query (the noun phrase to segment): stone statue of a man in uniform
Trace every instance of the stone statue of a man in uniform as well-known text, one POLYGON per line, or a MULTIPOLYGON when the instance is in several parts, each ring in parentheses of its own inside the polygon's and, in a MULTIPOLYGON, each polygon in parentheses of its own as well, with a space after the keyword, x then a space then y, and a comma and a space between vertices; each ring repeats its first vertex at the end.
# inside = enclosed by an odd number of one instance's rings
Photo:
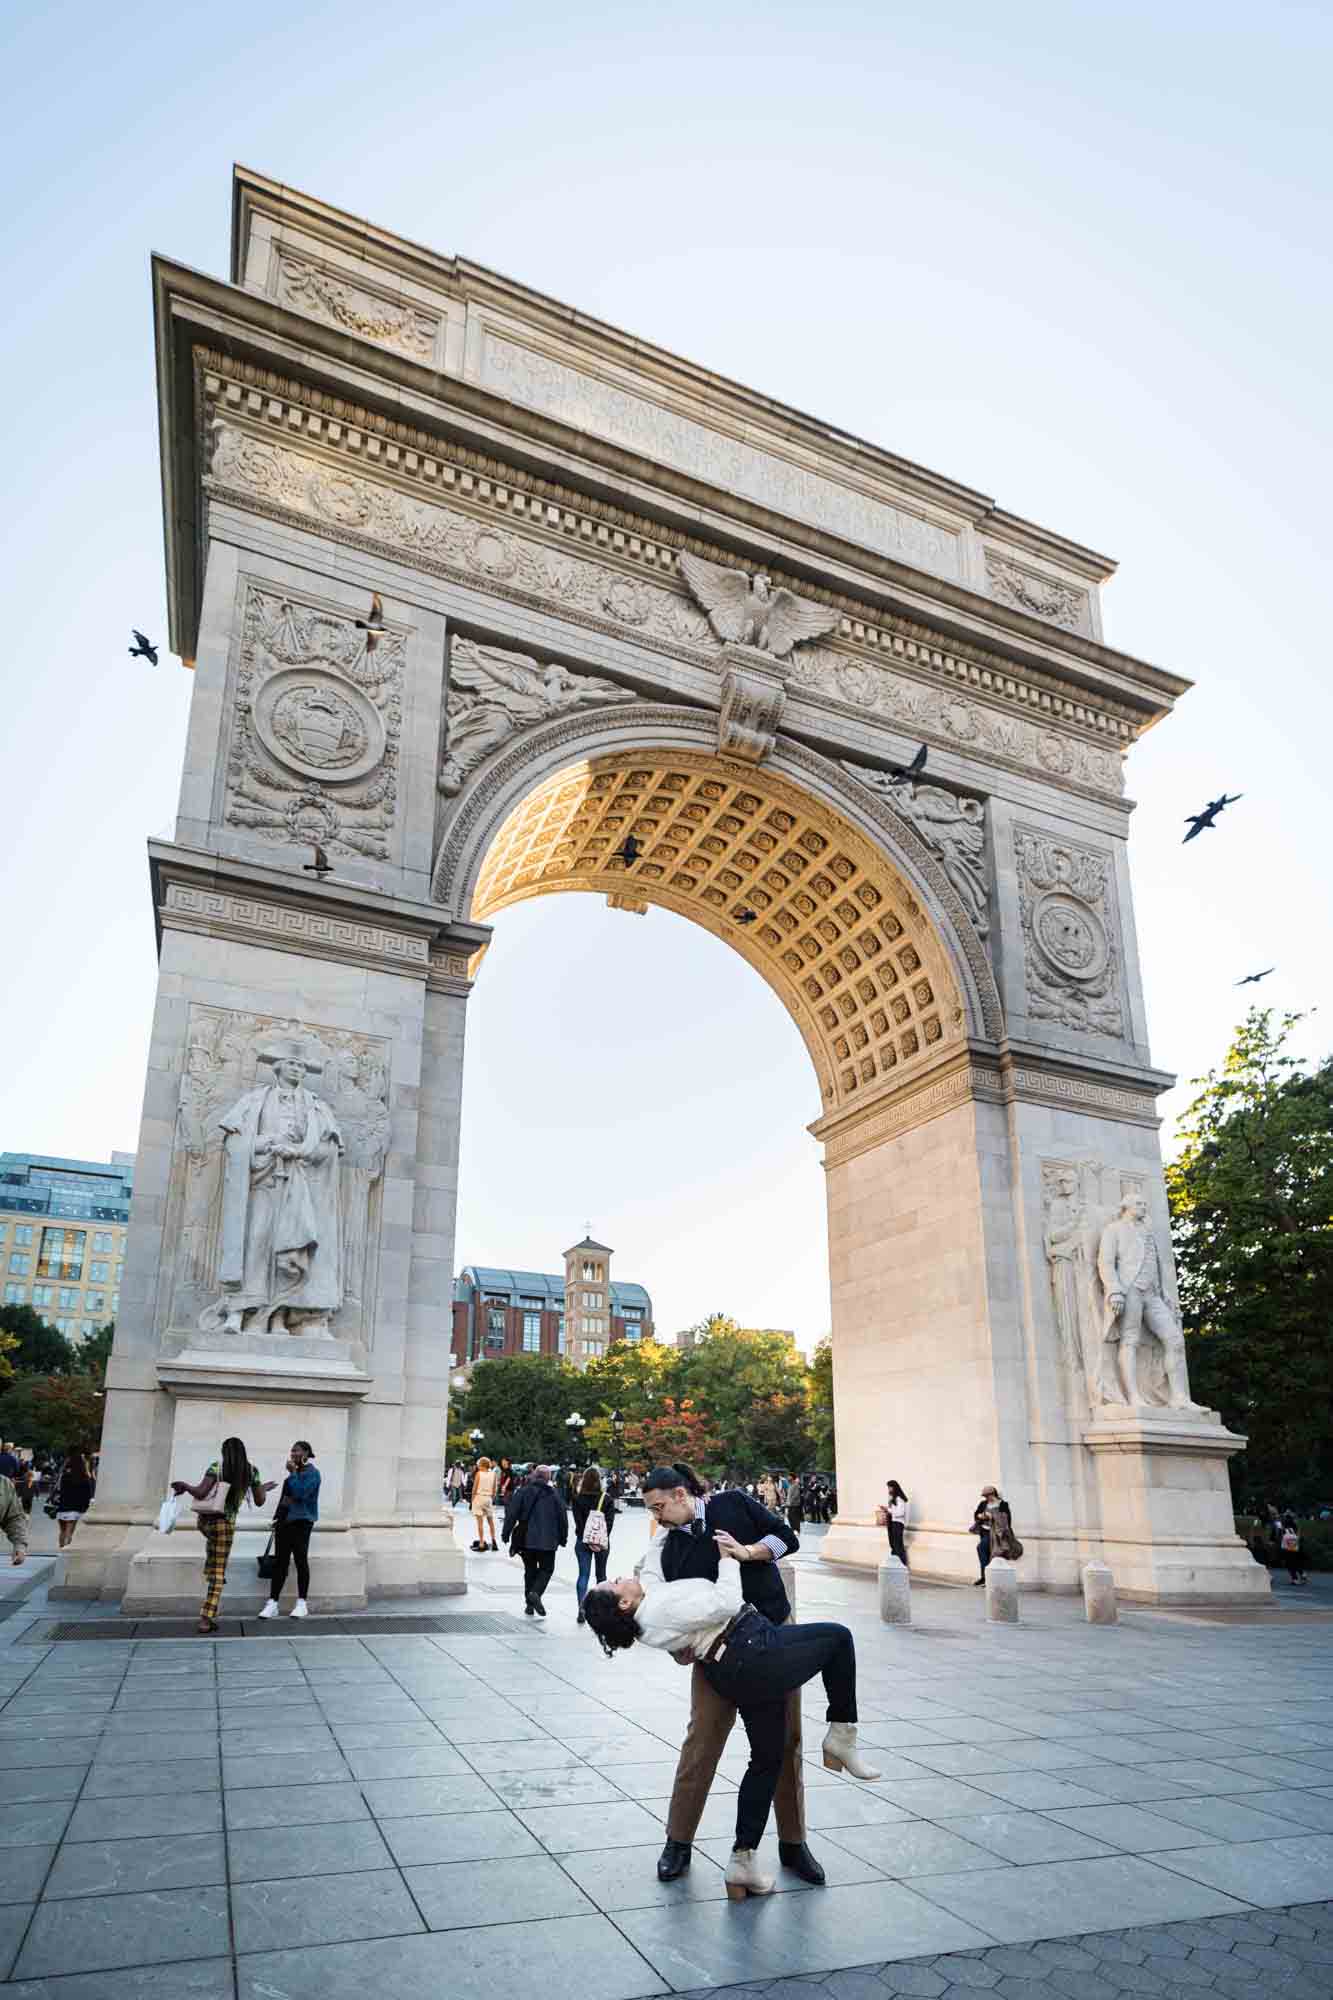
POLYGON ((338 1188, 343 1143, 332 1108, 306 1085, 307 1072, 320 1070, 298 1038, 282 1038, 256 1052, 272 1068, 272 1077, 243 1095, 218 1121, 225 1140, 219 1271, 223 1297, 219 1307, 225 1332, 284 1330, 306 1334, 328 1334, 330 1316, 343 1303, 338 1188))
MULTIPOLYGON (((1118 1217, 1106 1225, 1098 1245, 1098 1271, 1106 1298, 1107 1317, 1103 1333, 1103 1343, 1118 1347, 1118 1371, 1126 1403, 1132 1406, 1142 1402, 1138 1373, 1139 1351, 1145 1332, 1160 1342, 1168 1390, 1167 1401, 1172 1410, 1191 1411, 1199 1407, 1190 1400, 1183 1333, 1166 1295, 1162 1257, 1154 1234, 1147 1223, 1147 1203, 1142 1193, 1127 1194, 1118 1217)), ((1104 1390, 1110 1393, 1116 1371, 1109 1355, 1104 1366, 1104 1390)))

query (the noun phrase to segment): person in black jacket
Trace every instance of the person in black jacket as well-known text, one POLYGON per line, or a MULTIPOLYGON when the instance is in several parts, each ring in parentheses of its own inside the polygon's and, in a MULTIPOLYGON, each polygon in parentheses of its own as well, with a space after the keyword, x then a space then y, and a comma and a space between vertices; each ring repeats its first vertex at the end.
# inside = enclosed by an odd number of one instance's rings
POLYGON ((526 1483, 516 1491, 505 1519, 503 1539, 509 1545, 516 1534, 525 1572, 525 1613, 530 1616, 546 1617, 543 1596, 554 1570, 556 1550, 568 1541, 568 1515, 564 1502, 551 1482, 549 1466, 537 1465, 526 1483))
MULTIPOLYGON (((661 1528, 638 1568, 657 1565, 665 1582, 696 1576, 718 1580, 721 1557, 716 1537, 720 1532, 745 1547, 740 1569, 742 1597, 775 1625, 785 1625, 792 1612, 777 1562, 800 1547, 798 1537, 781 1517, 738 1488, 706 1496, 703 1484, 687 1465, 653 1469, 643 1484, 644 1503, 661 1528)), ((691 1676, 691 1715, 680 1755, 667 1818, 667 1839, 656 1867, 660 1881, 676 1880, 690 1865, 693 1841, 723 1751, 737 1717, 737 1706, 720 1695, 696 1663, 691 1676)), ((774 1800, 781 1864, 815 1886, 823 1886, 825 1873, 806 1845, 802 1771, 800 1693, 787 1696, 787 1728, 782 1769, 774 1800)))
POLYGON ((595 1568, 596 1582, 606 1582, 611 1530, 618 1510, 610 1481, 604 1481, 596 1466, 590 1466, 583 1474, 571 1499, 570 1506, 574 1518, 577 1567, 576 1596, 579 1609, 577 1622, 580 1626, 586 1623, 583 1606, 591 1571, 595 1568), (584 1539, 589 1516, 598 1511, 606 1521, 606 1545, 593 1548, 584 1539))

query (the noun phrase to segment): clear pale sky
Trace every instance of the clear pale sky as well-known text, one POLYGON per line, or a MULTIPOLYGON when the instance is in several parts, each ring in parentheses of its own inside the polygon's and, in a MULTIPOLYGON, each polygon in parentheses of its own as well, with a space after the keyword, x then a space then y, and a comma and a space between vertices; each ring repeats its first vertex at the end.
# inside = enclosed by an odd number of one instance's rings
MULTIPOLYGON (((67 6, 11 12, 0 51, 10 80, 3 243, 6 347, 3 957, 4 1061, 0 1147, 99 1157, 135 1145, 155 967, 144 839, 172 825, 191 676, 166 656, 158 671, 126 658, 130 622, 165 635, 148 256, 154 250, 225 276, 233 159, 447 252, 458 251, 993 495, 1002 504, 1119 558, 1105 601, 1109 642, 1194 678, 1197 688, 1130 758, 1134 871, 1155 1061, 1188 1079, 1219 1059, 1245 1001, 1232 982, 1273 962, 1264 1000, 1323 1012, 1303 1031, 1307 1048, 1327 1048, 1331 975, 1327 758, 1333 732, 1328 607, 1331 10, 1313 5, 679 5, 264 7, 67 6), (1181 850, 1182 815, 1223 788, 1246 795, 1213 832, 1181 850)), ((829 1321, 814 1077, 794 1029, 769 991, 725 946, 665 912, 633 919, 587 898, 556 897, 503 914, 471 1008, 458 1259, 552 1267, 586 1224, 618 1250, 617 1274, 647 1283, 668 1331, 716 1307, 815 1340, 829 1321)))

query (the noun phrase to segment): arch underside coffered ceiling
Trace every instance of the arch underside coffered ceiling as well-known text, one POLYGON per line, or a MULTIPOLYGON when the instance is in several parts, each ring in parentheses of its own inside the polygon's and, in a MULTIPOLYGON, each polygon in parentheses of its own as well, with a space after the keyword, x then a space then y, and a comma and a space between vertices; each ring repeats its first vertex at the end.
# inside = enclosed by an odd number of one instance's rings
POLYGON ((482 924, 504 908, 537 895, 575 891, 603 893, 630 911, 653 904, 698 923, 736 949, 775 990, 798 1027, 816 1067, 824 1111, 846 1108, 930 1067, 968 1032, 963 998, 942 939, 909 885, 869 837, 807 791, 773 771, 673 744, 608 750, 550 770, 511 808, 485 847, 468 914, 482 924), (629 868, 617 853, 632 835, 643 851, 629 868))

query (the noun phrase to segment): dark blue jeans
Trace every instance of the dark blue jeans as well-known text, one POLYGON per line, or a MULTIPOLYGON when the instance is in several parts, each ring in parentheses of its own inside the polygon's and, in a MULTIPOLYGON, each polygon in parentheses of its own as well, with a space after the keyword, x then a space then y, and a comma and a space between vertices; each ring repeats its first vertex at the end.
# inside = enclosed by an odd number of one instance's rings
POLYGON ((578 1569, 576 1588, 577 1602, 581 1608, 589 1585, 589 1577, 595 1566, 595 1578, 598 1583, 606 1582, 609 1549, 593 1551, 580 1540, 576 1545, 576 1554, 578 1569))
POLYGON ((769 1816, 783 1760, 786 1731, 786 1695, 820 1674, 824 1681, 829 1722, 857 1721, 855 1648, 850 1630, 836 1623, 776 1626, 752 1610, 720 1659, 701 1668, 718 1694, 738 1708, 750 1746, 750 1760, 738 1791, 735 1847, 752 1849, 759 1845, 769 1816))

